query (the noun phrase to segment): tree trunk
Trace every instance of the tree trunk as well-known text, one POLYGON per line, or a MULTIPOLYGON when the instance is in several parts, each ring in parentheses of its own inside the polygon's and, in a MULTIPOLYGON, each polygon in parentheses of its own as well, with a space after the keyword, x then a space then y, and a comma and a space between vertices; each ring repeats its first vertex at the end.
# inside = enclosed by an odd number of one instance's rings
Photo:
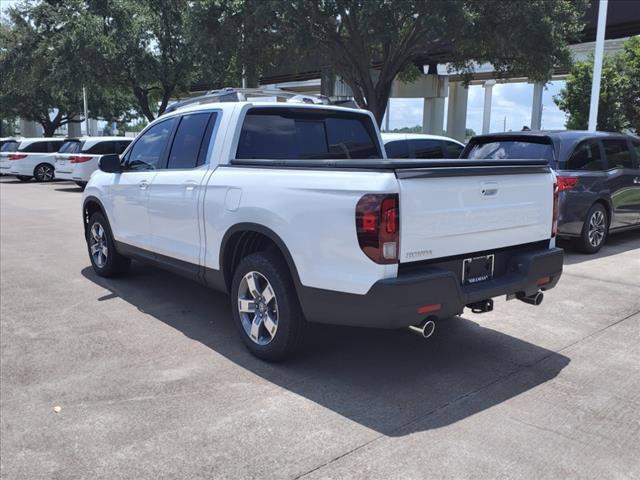
POLYGON ((149 90, 147 89, 143 89, 137 85, 133 85, 132 88, 134 95, 138 101, 141 111, 146 118, 150 122, 155 119, 155 115, 151 111, 149 105, 149 100, 148 96, 149 90))

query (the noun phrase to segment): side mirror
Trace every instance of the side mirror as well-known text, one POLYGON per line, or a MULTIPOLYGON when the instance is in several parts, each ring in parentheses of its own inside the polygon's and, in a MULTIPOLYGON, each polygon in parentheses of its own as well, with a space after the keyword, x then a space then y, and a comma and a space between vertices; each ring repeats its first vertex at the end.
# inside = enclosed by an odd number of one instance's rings
POLYGON ((115 154, 108 154, 102 156, 99 161, 99 169, 104 172, 109 173, 119 173, 123 171, 119 155, 115 154))

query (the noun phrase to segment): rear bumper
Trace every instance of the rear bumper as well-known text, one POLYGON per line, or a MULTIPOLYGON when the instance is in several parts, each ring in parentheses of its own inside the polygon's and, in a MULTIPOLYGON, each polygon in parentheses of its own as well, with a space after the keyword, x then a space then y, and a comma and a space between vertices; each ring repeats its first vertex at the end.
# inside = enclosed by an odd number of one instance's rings
POLYGON ((507 294, 533 295, 539 290, 548 290, 556 285, 562 273, 563 259, 563 249, 554 248, 515 254, 509 259, 506 272, 497 278, 469 286, 462 286, 457 276, 450 270, 434 266, 411 272, 392 279, 379 280, 366 295, 357 295, 299 286, 299 296, 303 310, 308 321, 322 323, 379 328, 400 328, 420 323, 427 316, 446 318, 460 314, 468 304, 507 294), (419 306, 441 304, 440 310, 428 314, 417 313, 419 306), (552 277, 550 282, 540 287, 536 284, 539 278, 552 277))

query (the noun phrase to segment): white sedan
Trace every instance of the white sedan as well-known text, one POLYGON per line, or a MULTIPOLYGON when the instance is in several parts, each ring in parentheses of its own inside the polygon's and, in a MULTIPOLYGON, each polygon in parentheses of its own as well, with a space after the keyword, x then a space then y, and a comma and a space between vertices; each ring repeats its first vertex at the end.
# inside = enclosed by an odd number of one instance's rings
POLYGON ((456 140, 449 137, 425 134, 395 133, 381 133, 382 138, 388 158, 392 159, 401 158, 412 158, 427 159, 458 158, 465 146, 456 140))

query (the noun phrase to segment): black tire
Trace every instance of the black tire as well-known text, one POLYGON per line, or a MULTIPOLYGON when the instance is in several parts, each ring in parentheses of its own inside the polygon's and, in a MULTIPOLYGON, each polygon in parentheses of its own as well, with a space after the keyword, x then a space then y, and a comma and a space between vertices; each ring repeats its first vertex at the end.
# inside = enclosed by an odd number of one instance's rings
POLYGON ((577 248, 584 253, 592 254, 598 252, 607 240, 609 225, 609 217, 607 211, 602 204, 596 203, 591 207, 586 216, 581 235, 577 240, 577 248))
POLYGON ((130 266, 131 259, 123 256, 116 251, 110 226, 108 222, 102 213, 96 212, 91 215, 87 229, 86 236, 87 247, 92 266, 94 270, 99 276, 106 277, 116 277, 122 275, 127 272, 130 266), (102 253, 98 258, 92 252, 94 245, 102 246, 106 246, 106 254, 102 253), (103 236, 103 241, 99 243, 93 233, 95 227, 99 232, 102 228, 103 236), (102 261, 103 256, 107 257, 102 261))
POLYGON ((48 182, 52 181, 55 177, 55 170, 53 166, 47 163, 43 163, 36 166, 34 170, 34 177, 37 182, 48 182))
POLYGON ((243 259, 234 272, 231 291, 231 306, 233 314, 234 322, 243 341, 250 352, 261 359, 269 361, 280 361, 286 359, 299 350, 302 344, 307 323, 303 315, 289 269, 280 255, 273 251, 253 253, 243 259), (266 323, 262 323, 260 328, 264 335, 271 337, 267 344, 261 344, 251 338, 250 333, 245 329, 248 321, 251 326, 251 317, 255 320, 259 310, 254 303, 254 313, 244 313, 242 318, 239 306, 241 291, 247 284, 245 277, 252 272, 257 272, 271 286, 275 302, 268 304, 272 307, 276 306, 277 311, 266 306, 266 315, 273 315, 277 321, 277 329, 272 336, 267 329, 266 323))
POLYGON ((75 181, 77 182, 75 182, 77 186, 84 190, 87 184, 87 182, 75 181))
POLYGON ((28 176, 19 175, 15 177, 20 181, 25 182, 29 182, 34 177, 28 176))

